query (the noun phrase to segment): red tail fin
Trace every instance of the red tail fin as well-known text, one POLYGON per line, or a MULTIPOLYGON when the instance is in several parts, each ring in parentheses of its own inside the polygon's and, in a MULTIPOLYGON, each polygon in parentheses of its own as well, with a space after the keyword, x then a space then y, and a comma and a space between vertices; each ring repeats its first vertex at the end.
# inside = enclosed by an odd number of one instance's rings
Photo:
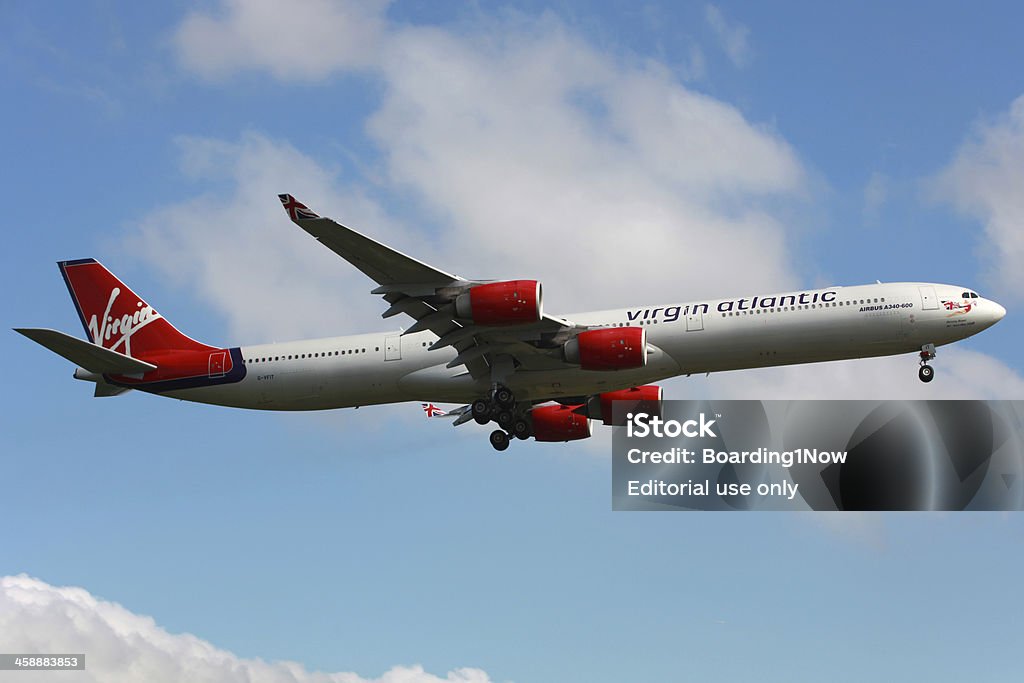
POLYGON ((136 358, 157 352, 172 350, 185 350, 206 351, 214 348, 193 340, 180 332, 94 258, 62 262, 58 264, 91 342, 136 358))

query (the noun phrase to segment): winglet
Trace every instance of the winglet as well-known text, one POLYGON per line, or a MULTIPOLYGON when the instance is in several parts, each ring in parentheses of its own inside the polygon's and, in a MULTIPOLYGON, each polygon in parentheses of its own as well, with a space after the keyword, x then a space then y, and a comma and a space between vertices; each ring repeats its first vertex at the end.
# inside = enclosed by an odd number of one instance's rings
POLYGON ((421 406, 428 418, 443 417, 448 415, 448 413, 434 404, 435 403, 422 403, 421 406))
POLYGON ((289 194, 279 194, 278 197, 287 213, 292 221, 297 223, 301 219, 316 219, 321 217, 311 210, 303 204, 297 201, 295 197, 289 194))

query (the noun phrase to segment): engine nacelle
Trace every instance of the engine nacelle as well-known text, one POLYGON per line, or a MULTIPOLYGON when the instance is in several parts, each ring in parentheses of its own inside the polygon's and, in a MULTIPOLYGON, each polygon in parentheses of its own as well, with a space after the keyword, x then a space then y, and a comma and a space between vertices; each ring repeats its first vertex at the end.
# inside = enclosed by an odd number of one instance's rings
POLYGON ((596 399, 596 407, 591 402, 590 407, 598 409, 589 411, 590 417, 598 417, 595 413, 599 411, 600 418, 605 425, 624 426, 626 413, 645 413, 653 417, 662 417, 663 388, 656 385, 647 385, 622 390, 602 393, 596 399), (627 402, 624 410, 620 408, 621 418, 617 421, 613 420, 613 402, 627 402))
POLYGON ((542 285, 536 280, 515 280, 477 285, 455 298, 455 306, 457 317, 470 319, 475 323, 483 325, 510 325, 537 322, 542 319, 542 285))
POLYGON ((555 404, 534 407, 531 412, 533 434, 535 439, 540 442, 563 442, 588 438, 592 435, 590 420, 584 415, 574 412, 579 406, 568 406, 555 404))
POLYGON ((568 362, 580 364, 583 370, 597 370, 602 371, 639 368, 645 366, 647 361, 646 345, 646 331, 639 327, 616 327, 590 330, 581 333, 566 343, 564 347, 565 358, 568 362))

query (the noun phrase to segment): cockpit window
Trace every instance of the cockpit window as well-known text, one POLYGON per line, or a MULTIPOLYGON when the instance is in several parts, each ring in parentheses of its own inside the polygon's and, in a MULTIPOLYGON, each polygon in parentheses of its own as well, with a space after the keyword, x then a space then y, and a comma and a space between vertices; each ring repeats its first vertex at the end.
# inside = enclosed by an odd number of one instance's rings
POLYGON ((966 299, 969 298, 979 298, 978 294, 970 291, 966 291, 962 293, 962 298, 966 299))

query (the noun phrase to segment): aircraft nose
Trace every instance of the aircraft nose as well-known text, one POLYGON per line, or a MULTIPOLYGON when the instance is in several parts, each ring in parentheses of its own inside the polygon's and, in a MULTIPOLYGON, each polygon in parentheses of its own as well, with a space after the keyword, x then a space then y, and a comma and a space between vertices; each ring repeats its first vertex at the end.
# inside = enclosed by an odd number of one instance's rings
POLYGON ((991 302, 992 308, 993 322, 997 322, 1001 320, 1005 317, 1006 313, 1006 309, 1001 305, 993 301, 991 302))

